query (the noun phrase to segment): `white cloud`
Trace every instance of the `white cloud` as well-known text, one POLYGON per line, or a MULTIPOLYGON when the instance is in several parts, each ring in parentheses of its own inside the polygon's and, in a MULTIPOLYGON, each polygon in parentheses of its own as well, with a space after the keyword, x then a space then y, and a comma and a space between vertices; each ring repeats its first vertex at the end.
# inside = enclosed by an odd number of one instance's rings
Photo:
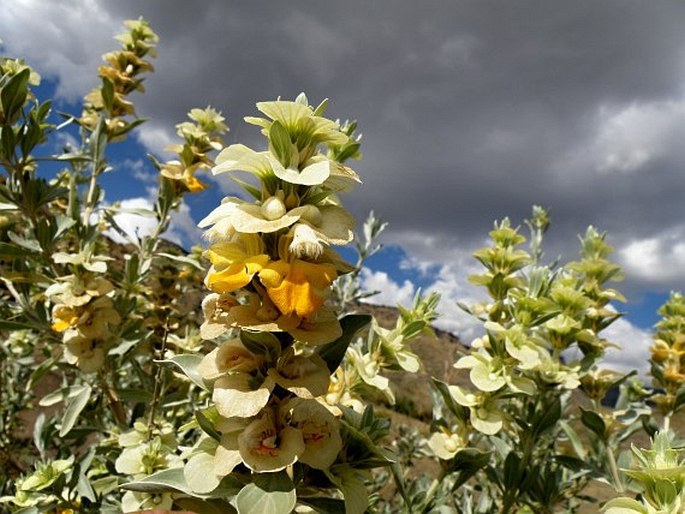
POLYGON ((657 101, 641 103, 635 102, 618 109, 601 107, 599 111, 600 127, 598 131, 596 147, 597 169, 601 172, 634 172, 639 170, 651 161, 670 154, 683 152, 678 150, 685 135, 685 101, 657 101))
POLYGON ((410 304, 415 294, 415 287, 409 280, 405 280, 401 285, 394 281, 386 272, 380 271, 373 271, 367 268, 363 268, 360 276, 361 286, 362 290, 367 292, 378 291, 377 295, 367 298, 364 302, 380 305, 395 306, 399 304, 406 306, 410 304))
POLYGON ((659 159, 680 160, 685 157, 685 153, 682 142, 685 137, 685 98, 675 98, 670 100, 658 100, 642 102, 635 101, 620 105, 601 105, 597 108, 593 123, 595 127, 588 138, 573 149, 560 163, 558 169, 566 174, 570 172, 581 173, 587 172, 631 174, 646 170, 659 159))
POLYGON ((121 31, 121 20, 116 20, 94 0, 64 0, 57 2, 50 0, 13 0, 3 3, 0 19, 0 32, 9 55, 26 56, 30 65, 36 68, 38 72, 59 79, 56 95, 69 100, 77 100, 97 84, 96 70, 100 62, 100 55, 113 46, 112 37, 121 31))
POLYGON ((620 371, 626 372, 637 369, 642 377, 646 377, 649 367, 648 361, 650 354, 649 350, 652 340, 650 332, 639 328, 635 326, 625 319, 620 319, 615 322, 602 333, 603 337, 620 346, 620 348, 611 348, 606 351, 603 367, 620 371))
MULTIPOLYGON (((125 232, 126 238, 111 228, 106 234, 115 241, 122 244, 141 239, 152 234, 157 226, 157 220, 153 213, 154 203, 149 198, 137 197, 123 200, 119 202, 122 211, 114 216, 115 222, 125 232), (150 211, 150 215, 143 215, 136 212, 141 210, 150 211)), ((162 235, 164 239, 184 247, 195 244, 201 240, 202 231, 198 228, 191 214, 189 206, 183 201, 177 210, 172 213, 171 220, 168 230, 162 235)))
POLYGON ((122 211, 114 216, 114 220, 119 227, 125 232, 126 236, 123 236, 118 232, 113 229, 107 230, 107 235, 116 242, 123 244, 140 239, 153 233, 157 223, 157 221, 153 214, 153 204, 149 199, 140 197, 122 200, 119 204, 122 211), (142 210, 152 211, 150 216, 141 215, 133 212, 125 212, 126 211, 142 210))
POLYGON ((172 130, 157 125, 153 122, 147 122, 136 129, 136 137, 141 144, 150 152, 156 155, 160 155, 168 145, 179 142, 180 141, 172 130))
MULTIPOLYGON (((422 278, 422 283, 428 280, 429 284, 423 291, 425 295, 436 291, 441 297, 437 310, 439 314, 436 326, 457 335, 467 344, 481 333, 481 323, 458 306, 457 301, 469 305, 484 299, 480 290, 468 282, 467 277, 478 270, 478 266, 468 252, 454 248, 451 253, 452 257, 450 264, 441 264, 437 261, 421 260, 410 254, 399 265, 405 271, 413 271, 422 278)), ((386 272, 369 270, 364 268, 361 275, 362 289, 366 291, 379 290, 380 294, 366 300, 370 303, 393 306, 399 304, 409 307, 417 289, 417 285, 406 279, 400 284, 393 280, 386 272)), ((425 249, 433 247, 427 239, 432 239, 424 236, 424 243, 417 245, 425 249)), ((416 235, 414 242, 419 243, 420 236, 416 235)))
POLYGON ((618 249, 617 256, 627 275, 635 279, 671 287, 675 284, 682 284, 685 280, 685 222, 657 233, 650 237, 631 240, 622 247, 618 249))

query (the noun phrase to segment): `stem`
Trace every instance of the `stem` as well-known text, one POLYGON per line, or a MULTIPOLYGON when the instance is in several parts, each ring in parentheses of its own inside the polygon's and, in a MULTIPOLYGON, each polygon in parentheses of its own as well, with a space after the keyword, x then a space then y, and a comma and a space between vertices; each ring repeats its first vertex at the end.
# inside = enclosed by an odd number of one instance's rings
POLYGON ((441 472, 440 477, 433 480, 430 487, 426 493, 421 511, 421 512, 425 512, 428 507, 436 494, 439 486, 442 481, 442 477, 444 476, 444 472, 441 472))
POLYGON ((607 454, 609 459, 609 463, 616 490, 619 494, 624 492, 624 487, 620 477, 615 458, 614 453, 611 447, 607 445, 607 454))
POLYGON ((665 432, 669 430, 670 429, 670 425, 671 413, 670 413, 666 415, 665 416, 663 422, 663 431, 665 432))
POLYGON ((101 381, 108 399, 111 410, 117 423, 121 426, 126 426, 127 424, 126 414, 123 408, 123 406, 116 392, 107 381, 103 374, 101 376, 101 381))
MULTIPOLYGON (((157 404, 158 404, 161 387, 163 367, 158 364, 158 368, 154 380, 154 387, 150 413, 148 418, 147 437, 148 441, 150 441, 152 437, 152 429, 154 425, 157 404)), ((162 342, 160 353, 160 357, 163 358, 165 353, 168 334, 168 317, 167 317, 164 324, 162 342)), ((154 353, 154 347, 153 349, 153 355, 154 353)))

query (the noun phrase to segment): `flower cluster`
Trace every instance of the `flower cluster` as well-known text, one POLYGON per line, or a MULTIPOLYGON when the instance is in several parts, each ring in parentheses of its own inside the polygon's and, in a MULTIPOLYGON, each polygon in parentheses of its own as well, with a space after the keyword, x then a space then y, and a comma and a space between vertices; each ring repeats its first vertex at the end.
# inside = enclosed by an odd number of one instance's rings
POLYGON ((386 370, 401 370, 411 373, 417 373, 422 367, 417 355, 412 351, 411 342, 420 335, 433 335, 431 325, 436 316, 436 308, 440 297, 436 292, 424 297, 417 293, 410 308, 399 307, 400 315, 392 329, 381 327, 374 318, 366 341, 359 339, 348 347, 343 365, 333 374, 326 400, 331 407, 341 404, 360 412, 364 411, 364 400, 369 397, 375 397, 380 391, 391 404, 396 401, 388 378, 381 373, 386 370))
POLYGON ((657 330, 651 350, 651 373, 654 379, 655 386, 662 388, 663 392, 653 397, 664 415, 669 417, 682 407, 682 400, 678 400, 685 385, 685 298, 680 292, 672 292, 670 297, 658 311, 662 318, 656 325, 657 330))
POLYGON ((160 166, 161 175, 175 181, 189 192, 197 192, 203 190, 208 186, 194 176, 199 169, 210 169, 214 164, 213 160, 208 157, 208 152, 222 150, 223 142, 219 135, 227 132, 228 128, 224 123, 224 117, 217 111, 210 107, 203 109, 195 108, 190 111, 188 115, 191 121, 182 122, 176 126, 178 135, 184 140, 183 144, 171 145, 165 149, 177 152, 178 159, 170 160, 160 166))
POLYGON ((112 346, 114 337, 111 329, 120 323, 121 318, 114 306, 111 295, 114 289, 113 284, 102 275, 107 265, 101 260, 82 260, 80 256, 58 253, 53 256, 54 262, 71 264, 74 273, 60 278, 46 290, 45 294, 54 303, 52 311, 52 329, 62 334, 67 362, 77 365, 83 372, 95 372, 103 366, 108 349, 112 346))
MULTIPOLYGON (((605 236, 590 227, 582 241, 581 260, 569 263, 554 272, 548 267, 536 265, 542 233, 546 228, 546 223, 536 223, 535 216, 530 224, 533 229, 532 255, 518 247, 526 240, 505 218, 490 234, 494 245, 476 251, 474 255, 486 267, 486 272, 469 278, 473 283, 486 287, 493 301, 477 305, 473 311, 487 315, 486 336, 476 339, 472 344, 473 353, 458 360, 453 367, 469 371, 470 380, 479 392, 471 393, 457 386, 448 386, 454 401, 469 410, 471 425, 481 433, 493 435, 502 429, 506 414, 498 400, 513 393, 531 396, 545 389, 572 390, 579 387, 581 377, 602 354, 608 343, 598 333, 620 316, 607 304, 613 300, 624 300, 618 291, 602 287, 604 283, 618 277, 619 268, 606 258, 611 249, 604 240, 605 236), (586 357, 583 370, 580 362, 566 363, 560 356, 575 345, 586 357)), ((539 207, 535 212, 539 218, 544 213, 539 207)))
MULTIPOLYGON (((158 470, 178 468, 183 467, 183 461, 175 454, 178 444, 174 432, 174 427, 166 422, 151 432, 147 424, 140 421, 135 421, 133 429, 118 436, 117 443, 123 450, 115 462, 115 468, 117 472, 135 479, 141 479, 151 475, 158 470)), ((173 501, 169 493, 154 493, 134 491, 127 491, 122 498, 122 512, 130 512, 142 509, 150 509, 155 508, 170 509, 173 501)))
POLYGON ((99 66, 98 73, 102 80, 102 86, 94 89, 86 96, 83 111, 78 123, 92 131, 97 127, 100 117, 104 115, 108 140, 121 140, 136 124, 129 123, 124 117, 136 114, 134 104, 125 98, 135 90, 144 91, 140 74, 153 71, 153 66, 144 58, 147 56, 154 57, 158 37, 145 20, 128 20, 124 23, 128 31, 116 37, 122 43, 122 50, 108 53, 103 56, 108 65, 99 66))
POLYGON ((322 117, 325 104, 313 109, 303 94, 294 101, 276 101, 256 104, 266 118, 245 118, 260 127, 268 140, 268 150, 259 152, 236 143, 218 154, 213 174, 230 174, 254 200, 228 197, 200 223, 210 244, 204 255, 212 262, 204 282, 211 292, 202 303, 205 320, 200 329, 203 339, 219 340, 221 344, 202 359, 196 371, 211 391, 212 408, 206 412, 216 437, 202 437, 188 455, 184 472, 186 481, 195 493, 204 494, 216 489, 223 478, 239 467, 255 473, 275 473, 298 462, 314 469, 328 471, 342 449, 341 421, 321 402, 329 387, 331 369, 315 349, 339 339, 344 331, 334 309, 327 302, 333 280, 352 269, 331 247, 352 241, 354 218, 342 207, 336 194, 351 189, 359 180, 355 172, 320 152, 320 146, 345 145, 350 139, 335 122, 322 117), (258 181, 243 181, 234 175, 236 171, 251 173, 258 181))
POLYGON ((65 478, 71 474, 74 464, 74 457, 67 459, 60 459, 47 462, 36 462, 34 471, 23 476, 16 481, 16 491, 14 496, 0 497, 0 503, 10 503, 18 507, 31 508, 37 511, 36 507, 48 508, 58 502, 62 495, 65 478))
POLYGON ((652 449, 646 450, 632 447, 633 455, 638 467, 624 470, 635 482, 637 487, 641 492, 639 501, 635 499, 624 497, 616 498, 608 502, 602 510, 607 514, 644 514, 677 513, 682 512, 685 508, 685 462, 683 458, 684 450, 672 448, 672 443, 665 432, 656 433, 652 441, 652 449))

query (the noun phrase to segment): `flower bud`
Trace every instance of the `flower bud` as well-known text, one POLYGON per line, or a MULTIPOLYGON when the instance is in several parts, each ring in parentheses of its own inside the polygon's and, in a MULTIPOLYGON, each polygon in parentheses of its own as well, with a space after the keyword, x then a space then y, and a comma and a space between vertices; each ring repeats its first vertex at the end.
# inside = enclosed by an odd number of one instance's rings
POLYGON ((278 194, 277 196, 273 196, 265 200, 261 207, 261 213, 264 218, 270 221, 276 220, 281 218, 287 211, 283 200, 278 194))

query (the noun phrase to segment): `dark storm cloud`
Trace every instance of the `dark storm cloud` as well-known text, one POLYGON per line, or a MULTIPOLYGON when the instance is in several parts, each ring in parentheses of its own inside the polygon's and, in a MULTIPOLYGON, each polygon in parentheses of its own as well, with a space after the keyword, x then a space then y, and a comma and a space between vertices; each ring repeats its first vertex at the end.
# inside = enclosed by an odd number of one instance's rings
POLYGON ((257 130, 242 123, 242 116, 255 114, 254 102, 275 97, 291 98, 305 90, 313 103, 330 96, 330 116, 358 118, 364 135, 364 160, 355 165, 365 182, 346 202, 359 217, 372 208, 390 222, 389 240, 404 244, 426 260, 455 245, 472 246, 483 237, 494 219, 509 215, 519 222, 536 202, 551 208, 558 238, 552 240, 553 252, 575 250, 575 234, 591 223, 608 230, 618 247, 682 224, 685 177, 682 171, 685 155, 676 135, 685 135, 685 33, 682 29, 685 7, 682 2, 573 1, 466 2, 448 1, 248 2, 157 0, 147 2, 110 0, 101 4, 113 20, 144 16, 161 36, 155 74, 147 82, 148 93, 136 101, 141 113, 155 120, 148 130, 173 127, 190 107, 210 104, 224 111, 233 130, 227 140, 260 144, 257 130), (423 248, 416 234, 434 237, 432 248, 423 248))

